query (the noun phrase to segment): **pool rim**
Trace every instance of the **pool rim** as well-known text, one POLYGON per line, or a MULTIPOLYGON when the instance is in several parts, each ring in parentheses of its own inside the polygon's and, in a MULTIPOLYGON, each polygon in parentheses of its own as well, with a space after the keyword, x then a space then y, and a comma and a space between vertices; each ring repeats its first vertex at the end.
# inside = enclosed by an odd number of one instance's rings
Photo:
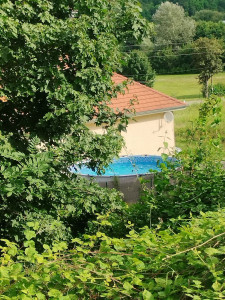
MULTIPOLYGON (((87 174, 75 173, 78 175, 84 177, 102 178, 104 177, 105 178, 122 177, 141 177, 147 175, 153 174, 161 171, 157 170, 153 170, 153 172, 142 173, 138 174, 132 174, 116 175, 93 175, 87 174)), ((134 157, 152 157, 160 159, 162 159, 162 156, 156 155, 149 155, 145 154, 147 155, 127 155, 121 156, 117 159, 123 158, 134 157)))

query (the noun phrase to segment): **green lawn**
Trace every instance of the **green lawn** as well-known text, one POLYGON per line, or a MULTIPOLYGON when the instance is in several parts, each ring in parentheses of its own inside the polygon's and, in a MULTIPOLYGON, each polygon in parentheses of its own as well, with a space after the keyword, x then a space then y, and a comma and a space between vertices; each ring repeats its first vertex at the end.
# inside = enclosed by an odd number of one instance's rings
MULTIPOLYGON (((198 83, 197 74, 187 74, 183 75, 160 75, 156 76, 156 80, 154 86, 155 89, 160 91, 175 98, 188 101, 192 100, 196 100, 203 99, 201 93, 201 88, 198 83)), ((183 149, 192 145, 187 145, 187 142, 184 137, 184 133, 187 128, 191 128, 193 122, 198 116, 198 112, 199 104, 192 104, 184 110, 174 112, 175 118, 175 128, 176 146, 183 149)), ((225 103, 223 103, 223 119, 219 127, 219 131, 223 139, 224 151, 225 149, 225 103)), ((225 83, 225 73, 218 73, 213 78, 213 83, 225 83)))
MULTIPOLYGON (((186 109, 174 112, 175 120, 175 130, 176 146, 182 148, 180 149, 185 149, 185 147, 191 147, 191 145, 187 144, 184 133, 186 129, 190 128, 191 130, 193 122, 193 121, 198 118, 198 111, 200 104, 193 104, 189 106, 186 109)), ((225 102, 223 102, 222 117, 222 121, 218 127, 218 131, 222 137, 223 147, 225 151, 225 129, 224 131, 225 125, 225 102)))
MULTIPOLYGON (((198 83, 198 79, 197 78, 198 74, 187 74, 183 75, 157 75, 156 78, 154 86, 155 89, 160 91, 175 98, 185 100, 191 100, 202 99, 201 91, 201 87, 198 83)), ((213 78, 213 83, 225 83, 225 73, 218 73, 220 74, 216 74, 213 78)))

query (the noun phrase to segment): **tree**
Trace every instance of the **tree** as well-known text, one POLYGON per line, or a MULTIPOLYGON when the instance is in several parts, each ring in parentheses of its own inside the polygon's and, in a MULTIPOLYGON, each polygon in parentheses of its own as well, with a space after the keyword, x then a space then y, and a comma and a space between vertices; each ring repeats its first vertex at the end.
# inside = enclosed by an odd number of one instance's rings
POLYGON ((122 73, 123 74, 128 77, 132 77, 135 80, 143 83, 150 87, 152 87, 154 83, 155 76, 155 72, 152 68, 147 55, 143 52, 139 50, 134 50, 128 55, 126 64, 123 68, 122 73))
POLYGON ((208 98, 208 83, 209 79, 212 79, 213 75, 223 70, 223 65, 221 57, 223 50, 221 43, 217 40, 215 39, 201 38, 197 40, 196 40, 194 44, 195 51, 194 56, 194 61, 196 68, 200 68, 201 70, 200 74, 198 75, 199 83, 203 86, 202 89, 203 96, 208 98))
POLYGON ((195 39, 197 39, 201 37, 206 37, 210 39, 213 38, 219 39, 223 39, 225 42, 225 24, 222 22, 215 22, 217 23, 210 21, 199 21, 201 22, 197 22, 195 39))
POLYGON ((192 57, 193 49, 192 43, 180 47, 176 47, 178 48, 174 49, 173 45, 166 46, 160 47, 155 47, 154 51, 152 51, 149 55, 150 60, 151 58, 151 64, 153 68, 156 72, 158 74, 163 74, 188 73, 192 72, 193 74, 195 71, 195 69, 193 69, 192 57))
POLYGON ((181 6, 171 3, 167 1, 161 4, 156 12, 152 18, 155 25, 156 39, 156 44, 172 44, 176 43, 181 44, 179 43, 185 44, 191 41, 195 33, 195 21, 190 18, 185 16, 184 10, 181 6))
MULTIPOLYGON (((23 144, 26 148, 28 139, 34 136, 38 136, 42 142, 46 142, 51 145, 58 143, 63 148, 61 141, 67 135, 73 136, 77 146, 82 148, 77 130, 85 135, 86 128, 85 123, 95 117, 97 125, 105 121, 110 129, 113 125, 112 113, 107 107, 107 102, 111 97, 112 90, 111 75, 120 62, 120 54, 118 50, 118 40, 124 40, 134 35, 137 39, 142 35, 143 21, 138 18, 138 6, 128 4, 127 8, 123 8, 123 1, 119 0, 111 5, 111 1, 97 1, 94 8, 90 0, 73 2, 65 0, 62 5, 46 0, 34 5, 32 1, 28 1, 25 6, 19 1, 14 5, 9 1, 5 1, 1 8, 3 30, 0 37, 1 45, 1 63, 0 68, 1 88, 1 94, 9 99, 1 108, 1 130, 5 132, 14 132, 14 139, 20 142, 20 150, 23 144), (93 110, 93 106, 99 109, 93 110)), ((90 158, 87 153, 83 158, 90 158)))
MULTIPOLYGON (((220 12, 225 11, 225 4, 224 0, 212 0, 214 1, 208 0, 170 0, 171 3, 177 4, 183 7, 186 13, 190 15, 191 16, 196 14, 196 12, 203 10, 211 10, 220 12)), ((160 4, 164 2, 164 0, 143 0, 139 1, 141 2, 143 9, 143 16, 147 18, 149 20, 151 20, 152 16, 158 8, 160 4)))
POLYGON ((96 186, 84 182, 70 173, 69 168, 72 164, 85 160, 90 167, 100 170, 118 154, 122 145, 122 139, 120 133, 121 123, 126 120, 122 114, 113 112, 107 104, 120 88, 113 86, 111 76, 121 63, 120 44, 132 39, 141 40, 147 31, 146 21, 140 16, 140 8, 137 1, 81 0, 36 0, 19 1, 3 0, 0 5, 0 87, 0 147, 1 165, 0 200, 2 204, 0 210, 0 235, 10 234, 11 229, 16 227, 15 236, 20 234, 22 222, 36 218, 38 213, 44 219, 59 219, 70 228, 76 224, 74 218, 80 222, 80 228, 85 222, 85 213, 91 215, 95 214, 97 207, 101 210, 105 204, 114 203, 117 196, 110 201, 109 191, 102 191, 96 186), (100 135, 91 133, 86 124, 93 119, 98 126, 104 124, 106 134, 100 135))
POLYGON ((225 13, 217 11, 206 9, 205 10, 201 10, 195 13, 194 18, 196 21, 208 21, 217 22, 221 21, 225 19, 225 13))
POLYGON ((185 11, 189 13, 189 15, 193 15, 198 11, 207 9, 208 10, 221 11, 225 11, 225 4, 223 0, 212 0, 214 1, 208 0, 203 0, 205 1, 199 0, 174 0, 171 2, 177 3, 182 6, 184 7, 185 11))

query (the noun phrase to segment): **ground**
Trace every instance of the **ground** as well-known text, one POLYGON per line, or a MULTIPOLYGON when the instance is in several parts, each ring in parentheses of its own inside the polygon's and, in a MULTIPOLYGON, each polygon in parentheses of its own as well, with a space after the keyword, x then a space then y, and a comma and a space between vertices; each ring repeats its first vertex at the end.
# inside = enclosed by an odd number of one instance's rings
MULTIPOLYGON (((188 106, 185 110, 182 110, 174 112, 175 118, 175 134, 176 146, 182 149, 187 146, 184 137, 184 132, 187 128, 191 128, 193 122, 198 116, 198 109, 200 104, 193 104, 188 106)), ((222 138, 223 145, 224 151, 225 149, 225 134, 224 130, 225 126, 225 102, 223 102, 222 117, 222 121, 219 126, 218 128, 218 132, 219 132, 222 138)))
MULTIPOLYGON (((175 118, 175 132, 176 146, 182 149, 187 146, 185 140, 183 136, 185 129, 191 128, 193 122, 198 116, 198 109, 200 102, 204 101, 201 94, 201 87, 198 83, 197 74, 186 74, 182 75, 160 75, 156 76, 156 80, 154 86, 155 89, 181 100, 185 100, 190 105, 184 110, 174 112, 175 118)), ((225 134, 224 130, 225 126, 225 102, 223 102, 222 121, 219 127, 219 131, 222 137, 223 144, 225 149, 225 134)), ((213 78, 213 83, 225 83, 225 73, 218 73, 213 78)))
MULTIPOLYGON (((154 86, 155 89, 160 91, 175 98, 187 101, 199 99, 202 99, 201 91, 201 87, 198 83, 198 74, 183 74, 181 75, 158 75, 156 76, 156 80, 154 86)), ((220 83, 224 83, 225 81, 225 73, 218 73, 220 74, 216 74, 213 78, 213 84, 220 83)))

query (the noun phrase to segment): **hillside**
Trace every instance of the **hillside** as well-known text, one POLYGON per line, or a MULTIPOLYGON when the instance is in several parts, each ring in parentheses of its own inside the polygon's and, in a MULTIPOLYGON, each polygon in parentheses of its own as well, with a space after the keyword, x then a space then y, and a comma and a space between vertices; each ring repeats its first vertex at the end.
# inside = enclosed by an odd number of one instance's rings
MULTIPOLYGON (((196 1, 188 0, 171 0, 168 2, 173 2, 173 3, 181 5, 190 16, 194 15, 196 12, 205 9, 220 11, 224 11, 225 13, 225 1, 223 0, 212 0, 214 1, 208 0, 203 1, 201 0, 194 0, 196 1)), ((155 12, 159 5, 163 2, 165 2, 165 0, 140 0, 143 10, 143 16, 150 20, 151 20, 151 17, 155 12)))

